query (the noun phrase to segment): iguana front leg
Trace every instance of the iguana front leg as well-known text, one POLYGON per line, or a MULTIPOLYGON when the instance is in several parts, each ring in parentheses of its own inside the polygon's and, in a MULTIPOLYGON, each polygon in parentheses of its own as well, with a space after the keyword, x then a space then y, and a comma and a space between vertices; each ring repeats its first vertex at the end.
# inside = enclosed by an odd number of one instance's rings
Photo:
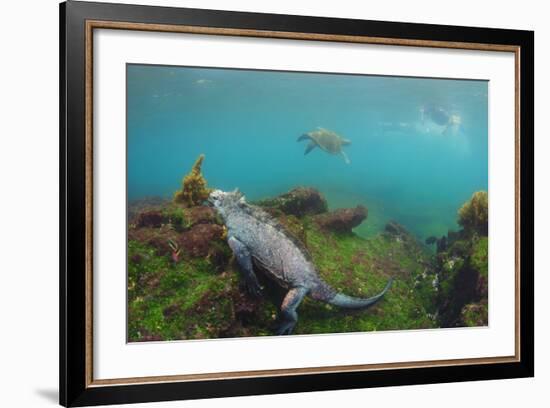
POLYGON ((261 288, 253 269, 252 259, 250 253, 244 244, 231 235, 228 240, 229 245, 236 258, 245 282, 246 290, 252 295, 258 297, 261 293, 261 288))
POLYGON ((277 331, 277 335, 287 335, 291 334, 297 322, 298 318, 296 310, 299 305, 308 291, 308 289, 303 287, 297 287, 289 290, 282 303, 281 308, 281 323, 277 331))

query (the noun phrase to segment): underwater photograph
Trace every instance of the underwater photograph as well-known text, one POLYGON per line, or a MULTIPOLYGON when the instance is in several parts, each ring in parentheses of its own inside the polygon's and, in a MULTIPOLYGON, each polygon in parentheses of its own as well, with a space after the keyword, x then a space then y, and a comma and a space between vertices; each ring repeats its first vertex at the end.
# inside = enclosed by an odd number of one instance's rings
POLYGON ((488 326, 488 81, 476 80, 153 65, 126 64, 127 143, 127 341, 136 342, 427 329, 488 326))

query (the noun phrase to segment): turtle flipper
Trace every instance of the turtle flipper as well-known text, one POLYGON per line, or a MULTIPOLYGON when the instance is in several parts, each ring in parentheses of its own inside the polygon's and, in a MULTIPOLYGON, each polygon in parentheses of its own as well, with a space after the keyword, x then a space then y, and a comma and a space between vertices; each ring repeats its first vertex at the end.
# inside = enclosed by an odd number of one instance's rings
POLYGON ((317 145, 314 141, 310 141, 308 145, 307 145, 305 150, 304 155, 306 155, 316 147, 317 145))
POLYGON ((308 140, 311 139, 309 135, 306 133, 302 134, 297 140, 299 142, 304 140, 308 140))
POLYGON ((350 164, 350 160, 344 151, 341 151, 341 154, 346 164, 350 164))

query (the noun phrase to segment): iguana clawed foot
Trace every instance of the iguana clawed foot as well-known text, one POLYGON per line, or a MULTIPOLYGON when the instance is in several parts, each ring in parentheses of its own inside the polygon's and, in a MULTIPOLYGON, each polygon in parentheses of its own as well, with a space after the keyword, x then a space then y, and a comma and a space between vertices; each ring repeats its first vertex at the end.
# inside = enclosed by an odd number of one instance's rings
POLYGON ((252 279, 248 278, 246 280, 245 278, 244 286, 246 290, 249 295, 256 298, 261 296, 263 288, 260 285, 256 279, 252 279))
POLYGON ((297 322, 293 321, 284 321, 277 327, 276 331, 276 335, 288 335, 292 334, 292 332, 297 322))
POLYGON ((295 287, 288 291, 282 303, 280 316, 281 320, 281 323, 276 332, 279 335, 290 335, 292 332, 298 320, 298 316, 296 310, 303 298, 308 293, 308 289, 304 287, 295 287))

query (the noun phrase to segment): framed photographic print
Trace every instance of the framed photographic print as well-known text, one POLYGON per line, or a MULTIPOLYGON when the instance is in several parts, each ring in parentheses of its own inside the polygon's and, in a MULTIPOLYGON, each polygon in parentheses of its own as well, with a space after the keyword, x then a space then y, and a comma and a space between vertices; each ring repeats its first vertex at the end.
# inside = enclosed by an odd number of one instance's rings
POLYGON ((60 6, 60 147, 61 151, 60 402, 66 406, 77 406, 534 376, 533 282, 533 151, 534 33, 523 31, 67 1, 60 6))

